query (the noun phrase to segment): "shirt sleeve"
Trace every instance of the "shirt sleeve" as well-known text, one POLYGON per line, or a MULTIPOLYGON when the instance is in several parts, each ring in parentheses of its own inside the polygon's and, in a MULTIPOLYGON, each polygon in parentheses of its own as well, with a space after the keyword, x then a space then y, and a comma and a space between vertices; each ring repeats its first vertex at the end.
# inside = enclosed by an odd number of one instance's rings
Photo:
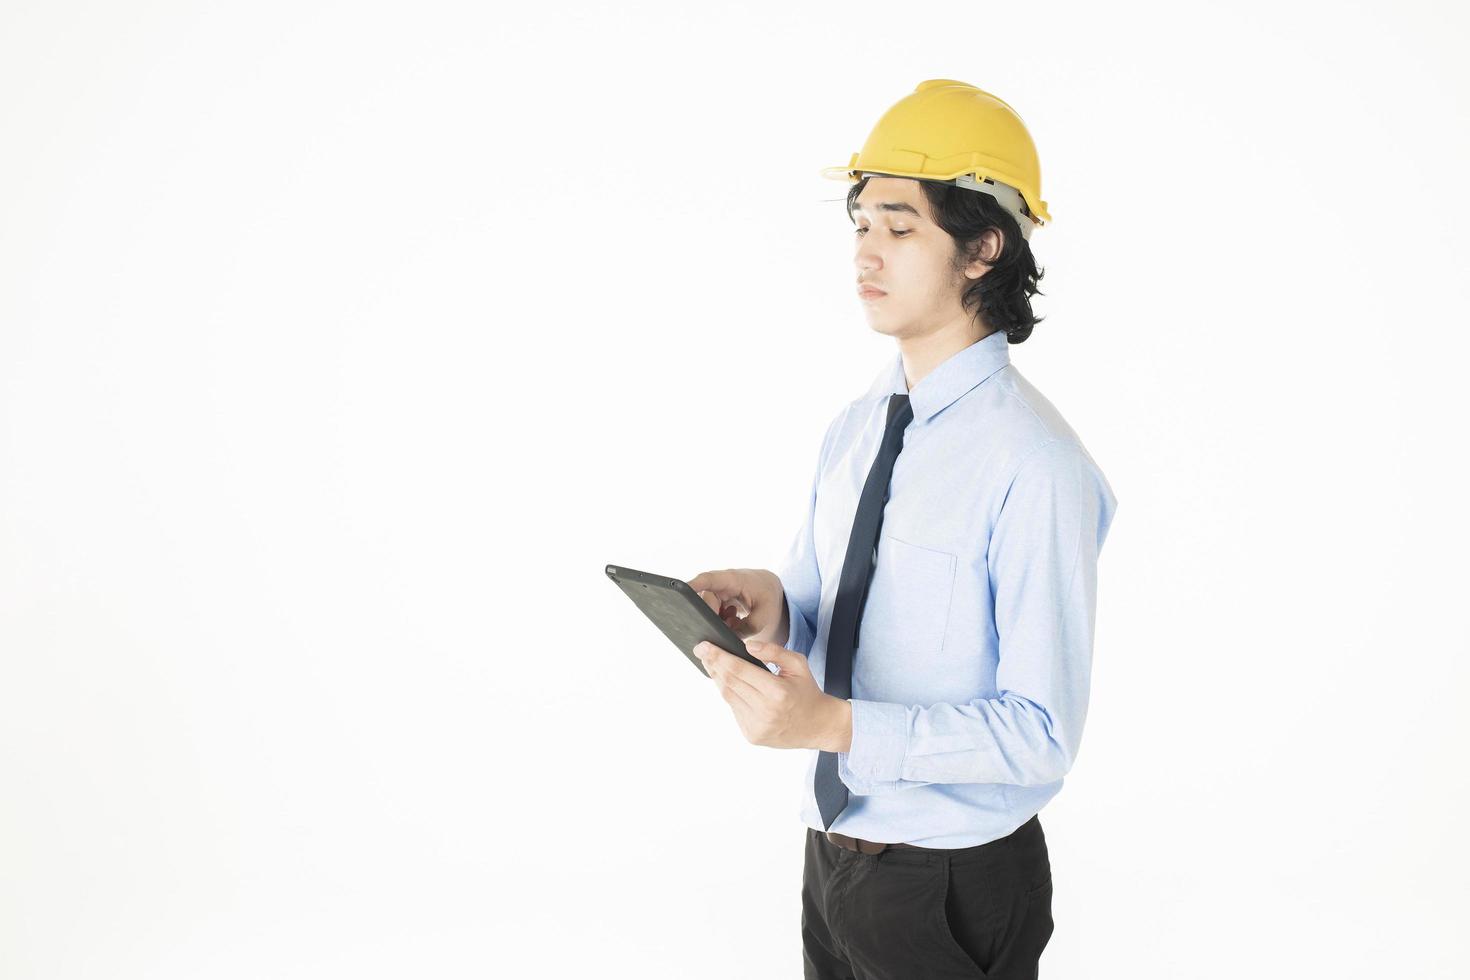
POLYGON ((808 495, 803 523, 789 547, 778 572, 788 612, 789 630, 784 647, 807 656, 815 639, 822 585, 814 541, 814 520, 818 487, 830 444, 842 415, 838 415, 829 423, 819 451, 817 464, 808 495))
POLYGON ((1069 771, 1078 753, 1088 704, 1094 631, 1098 557, 1117 505, 1107 481, 1080 443, 1056 438, 1032 450, 1017 469, 992 528, 987 556, 999 650, 995 696, 960 704, 936 703, 928 707, 851 699, 853 732, 850 752, 838 754, 839 775, 852 791, 861 795, 884 794, 927 783, 998 783, 1028 786, 1052 783, 1069 771))

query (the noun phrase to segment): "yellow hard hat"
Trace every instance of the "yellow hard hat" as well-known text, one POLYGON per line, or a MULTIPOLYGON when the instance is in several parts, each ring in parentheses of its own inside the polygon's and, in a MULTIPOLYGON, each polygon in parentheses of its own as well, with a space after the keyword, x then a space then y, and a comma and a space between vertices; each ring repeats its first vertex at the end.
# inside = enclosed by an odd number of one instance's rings
POLYGON ((854 153, 847 165, 822 168, 822 177, 855 183, 864 175, 897 176, 951 182, 992 196, 1015 217, 1026 239, 1034 228, 1052 220, 1040 194, 1040 171, 1037 150, 1020 116, 1006 102, 970 84, 950 79, 929 79, 886 111, 874 126, 860 152, 854 153))

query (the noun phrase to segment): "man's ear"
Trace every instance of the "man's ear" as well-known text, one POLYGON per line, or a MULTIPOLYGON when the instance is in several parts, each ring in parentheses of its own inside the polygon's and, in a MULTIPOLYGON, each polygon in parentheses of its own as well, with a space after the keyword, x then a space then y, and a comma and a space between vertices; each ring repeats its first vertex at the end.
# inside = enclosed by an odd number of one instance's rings
POLYGON ((1004 235, 998 228, 990 228, 971 244, 968 253, 969 261, 965 269, 966 278, 977 279, 984 275, 999 255, 1004 245, 1004 235))

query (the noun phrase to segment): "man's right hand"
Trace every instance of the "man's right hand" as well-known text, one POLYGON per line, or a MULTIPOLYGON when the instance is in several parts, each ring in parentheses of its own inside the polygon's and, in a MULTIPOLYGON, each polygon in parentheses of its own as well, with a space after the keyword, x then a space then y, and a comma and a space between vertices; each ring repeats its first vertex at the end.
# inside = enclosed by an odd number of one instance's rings
POLYGON ((783 585, 776 573, 763 569, 722 569, 702 572, 686 582, 740 638, 773 642, 784 647, 789 634, 789 621, 783 585))

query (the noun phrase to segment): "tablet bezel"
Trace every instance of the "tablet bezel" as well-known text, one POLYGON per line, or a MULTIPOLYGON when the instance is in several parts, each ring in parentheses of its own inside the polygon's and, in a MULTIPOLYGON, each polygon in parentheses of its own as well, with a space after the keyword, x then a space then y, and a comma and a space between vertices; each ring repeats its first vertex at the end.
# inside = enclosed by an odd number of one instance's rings
POLYGON ((606 574, 686 657, 705 677, 710 676, 692 649, 701 642, 706 641, 769 672, 771 667, 745 650, 745 643, 684 580, 611 564, 604 567, 606 574))

